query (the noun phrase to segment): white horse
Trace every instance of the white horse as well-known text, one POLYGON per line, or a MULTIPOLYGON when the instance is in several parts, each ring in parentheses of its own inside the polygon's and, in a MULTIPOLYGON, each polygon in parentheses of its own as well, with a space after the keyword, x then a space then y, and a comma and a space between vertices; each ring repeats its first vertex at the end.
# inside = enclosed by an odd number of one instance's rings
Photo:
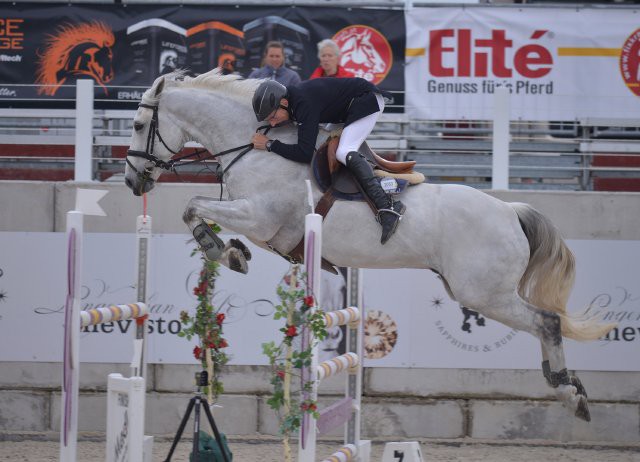
MULTIPOLYGON (((586 393, 578 378, 567 373, 562 345, 562 336, 579 340, 594 340, 606 334, 614 325, 567 314, 566 303, 575 277, 574 259, 552 222, 527 204, 506 203, 472 188, 459 185, 438 185, 423 183, 409 188, 401 199, 408 209, 395 235, 384 246, 379 243, 380 228, 366 203, 337 201, 323 223, 323 257, 338 266, 369 268, 425 268, 438 273, 451 297, 462 305, 515 329, 528 332, 541 341, 544 375, 564 405, 580 418, 590 420, 586 393)), ((194 78, 177 73, 161 77, 146 91, 136 114, 125 176, 126 183, 137 196, 152 189, 166 162, 189 141, 199 142, 213 154, 248 142, 258 126, 251 105, 251 98, 260 80, 244 80, 232 75, 222 76, 212 71, 194 78)), ((286 255, 303 237, 304 217, 308 210, 305 180, 311 177, 309 165, 289 161, 276 154, 252 149, 225 172, 224 181, 230 200, 222 201, 199 196, 191 199, 183 215, 184 220, 192 231, 205 218, 246 237, 256 244, 286 255)), ((235 270, 246 272, 246 261, 251 256, 236 239, 226 245, 219 261, 235 270)), ((268 136, 291 143, 296 141, 296 128, 287 126, 272 131, 268 136)), ((226 169, 238 154, 219 157, 222 168, 226 169)), ((316 202, 321 198, 321 191, 314 187, 313 196, 316 202)))

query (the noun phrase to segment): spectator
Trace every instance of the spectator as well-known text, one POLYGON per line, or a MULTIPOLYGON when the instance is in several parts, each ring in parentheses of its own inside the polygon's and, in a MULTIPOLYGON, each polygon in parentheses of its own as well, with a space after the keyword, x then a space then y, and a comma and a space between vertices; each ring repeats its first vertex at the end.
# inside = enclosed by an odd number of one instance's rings
POLYGON ((297 72, 290 69, 285 66, 285 60, 284 47, 282 43, 278 41, 271 41, 266 44, 263 60, 263 67, 255 70, 249 75, 249 78, 268 78, 276 81, 286 86, 299 83, 301 79, 297 72))
POLYGON ((339 64, 340 54, 340 50, 337 44, 332 40, 326 39, 321 41, 317 44, 318 50, 318 57, 320 61, 320 65, 314 70, 309 79, 314 79, 324 77, 335 77, 340 78, 355 77, 355 75, 341 66, 339 64))
POLYGON ((218 66, 220 70, 223 75, 227 75, 236 73, 235 68, 236 64, 236 60, 235 55, 229 53, 225 53, 220 55, 218 59, 218 66))

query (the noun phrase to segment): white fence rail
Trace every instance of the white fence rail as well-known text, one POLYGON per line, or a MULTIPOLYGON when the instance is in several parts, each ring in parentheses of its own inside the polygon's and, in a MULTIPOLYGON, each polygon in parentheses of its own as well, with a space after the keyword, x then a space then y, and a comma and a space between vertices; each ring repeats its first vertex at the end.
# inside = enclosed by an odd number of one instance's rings
MULTIPOLYGON (((507 120, 509 97, 496 92, 494 121, 453 121, 411 120, 402 112, 384 113, 368 141, 377 152, 401 160, 412 159, 417 161, 417 167, 433 183, 456 182, 482 188, 507 189, 542 189, 587 190, 598 189, 598 182, 610 179, 640 181, 640 131, 635 121, 590 119, 578 121, 534 122, 507 120)), ((114 148, 128 147, 134 110, 95 109, 93 102, 93 81, 80 79, 77 88, 76 109, 0 109, 0 145, 5 145, 0 160, 0 167, 34 169, 51 167, 72 169, 76 181, 91 181, 124 171, 124 158, 113 155, 114 148), (48 147, 47 155, 22 155, 22 145, 40 145, 48 147), (75 156, 56 154, 56 147, 73 146, 75 156)), ((197 172, 201 168, 194 166, 192 171, 197 172)), ((402 111, 401 106, 391 110, 402 111)))

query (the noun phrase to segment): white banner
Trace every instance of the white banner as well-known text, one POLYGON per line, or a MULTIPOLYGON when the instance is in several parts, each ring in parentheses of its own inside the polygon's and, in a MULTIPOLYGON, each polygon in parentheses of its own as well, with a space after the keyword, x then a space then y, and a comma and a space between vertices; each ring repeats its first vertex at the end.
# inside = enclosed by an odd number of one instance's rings
POLYGON ((467 8, 413 8, 406 13, 407 40, 405 81, 407 111, 411 118, 430 119, 462 119, 483 120, 492 119, 494 89, 503 84, 511 91, 511 120, 573 121, 588 118, 640 119, 640 25, 637 19, 640 10, 591 8, 513 8, 471 7, 467 8))
MULTIPOLYGON (((533 337, 462 309, 448 298, 441 283, 429 270, 364 270, 365 303, 368 314, 366 344, 369 354, 365 365, 373 367, 423 367, 536 369, 540 367, 540 345, 533 337)), ((63 307, 66 290, 66 246, 63 233, 0 233, 0 361, 61 361, 63 341, 63 307)), ((639 371, 640 321, 640 241, 568 241, 578 260, 576 285, 569 303, 571 311, 589 307, 620 323, 608 340, 587 343, 565 342, 568 367, 573 369, 639 371)), ((222 269, 213 303, 226 313, 224 330, 232 365, 265 365, 261 343, 281 340, 282 321, 273 321, 274 304, 280 303, 275 289, 289 265, 281 258, 250 245, 253 253, 248 276, 222 269)), ((188 341, 175 335, 181 330, 180 311, 194 312, 197 302, 193 292, 200 266, 199 257, 189 257, 193 246, 187 235, 159 235, 152 238, 151 248, 149 352, 150 363, 197 363, 191 354, 196 340, 188 341)), ((135 302, 135 234, 88 234, 84 237, 83 308, 135 302)), ((80 349, 82 362, 128 363, 131 359, 134 330, 133 322, 108 323, 81 334, 80 349)), ((323 272, 323 295, 326 309, 338 309, 343 296, 344 284, 340 278, 323 272)), ((335 331, 322 350, 333 350, 342 335, 335 331)))

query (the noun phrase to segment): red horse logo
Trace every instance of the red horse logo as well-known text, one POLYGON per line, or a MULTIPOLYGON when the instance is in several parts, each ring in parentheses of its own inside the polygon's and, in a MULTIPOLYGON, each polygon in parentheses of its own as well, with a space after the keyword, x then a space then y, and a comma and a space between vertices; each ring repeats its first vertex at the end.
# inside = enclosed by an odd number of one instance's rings
POLYGON ((337 43, 341 50, 340 64, 358 77, 364 78, 376 84, 380 83, 386 76, 390 70, 393 62, 393 57, 390 45, 384 36, 374 28, 363 25, 356 25, 346 27, 334 35, 333 39, 337 43))
POLYGON ((73 83, 79 78, 92 78, 103 90, 105 95, 109 95, 105 84, 113 80, 112 50, 115 40, 112 30, 102 22, 94 22, 76 25, 62 25, 55 34, 47 37, 44 51, 39 55, 38 70, 36 83, 42 85, 38 90, 38 94, 55 95, 61 85, 73 83))

